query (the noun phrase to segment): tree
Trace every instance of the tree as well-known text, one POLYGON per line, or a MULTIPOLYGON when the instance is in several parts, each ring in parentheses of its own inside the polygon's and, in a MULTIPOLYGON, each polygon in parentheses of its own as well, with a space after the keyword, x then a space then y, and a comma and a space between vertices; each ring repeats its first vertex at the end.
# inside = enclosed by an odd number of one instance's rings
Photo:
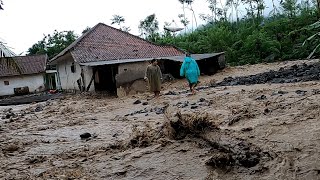
POLYGON ((281 7, 283 11, 285 14, 286 15, 290 18, 292 18, 296 16, 298 9, 297 4, 297 0, 284 0, 280 2, 281 7))
POLYGON ((185 28, 185 32, 186 32, 187 26, 190 22, 185 16, 184 14, 179 14, 178 17, 179 18, 181 23, 183 24, 185 28))
POLYGON ((4 1, 0 0, 0 10, 4 10, 2 6, 3 6, 3 2, 4 1))
POLYGON ((113 18, 111 20, 111 25, 116 24, 118 25, 120 30, 127 32, 129 32, 131 30, 130 27, 122 26, 123 23, 125 23, 125 18, 123 16, 117 15, 113 15, 113 18))
POLYGON ((182 10, 183 8, 183 14, 179 14, 180 21, 185 27, 185 33, 186 31, 186 27, 188 23, 188 20, 186 19, 185 8, 185 0, 177 0, 183 5, 182 10))
POLYGON ((192 21, 192 31, 193 29, 193 19, 195 21, 196 27, 197 28, 198 27, 197 24, 197 19, 195 15, 195 13, 193 9, 192 5, 194 1, 195 0, 184 0, 187 4, 189 7, 188 7, 190 11, 191 11, 193 16, 192 21))
POLYGON ((91 29, 88 25, 82 32, 82 34, 84 34, 90 30, 91 29))
POLYGON ((207 1, 209 4, 209 9, 211 10, 212 16, 212 21, 215 22, 216 22, 217 18, 216 20, 217 10, 217 1, 215 0, 207 0, 207 1))
POLYGON ((124 17, 119 15, 113 15, 113 19, 112 17, 111 22, 112 20, 111 25, 116 24, 120 27, 118 28, 121 28, 121 23, 124 23, 125 21, 124 17))
POLYGON ((29 55, 38 54, 47 54, 50 60, 52 58, 55 56, 63 50, 78 38, 78 36, 72 31, 66 31, 58 32, 56 29, 51 36, 49 33, 48 35, 44 35, 44 38, 33 45, 32 46, 32 47, 28 49, 28 53, 29 55))
POLYGON ((142 36, 147 39, 153 41, 157 40, 156 39, 159 35, 158 31, 159 29, 159 23, 157 19, 155 14, 150 14, 152 15, 147 16, 144 20, 140 21, 139 27, 138 27, 141 33, 141 37, 142 36))

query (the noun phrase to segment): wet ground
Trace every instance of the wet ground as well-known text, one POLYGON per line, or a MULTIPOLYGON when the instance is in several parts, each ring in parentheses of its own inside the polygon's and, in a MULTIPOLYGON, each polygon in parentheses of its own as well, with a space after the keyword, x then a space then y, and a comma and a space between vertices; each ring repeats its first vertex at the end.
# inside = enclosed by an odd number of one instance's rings
MULTIPOLYGON (((162 97, 149 100, 149 94, 142 94, 126 98, 117 99, 99 95, 81 94, 32 104, 0 107, 0 179, 320 179, 320 143, 319 139, 320 135, 320 82, 315 79, 285 83, 268 81, 264 84, 254 83, 234 86, 216 85, 222 82, 241 82, 237 76, 247 76, 261 73, 273 70, 275 74, 292 69, 291 73, 280 78, 286 82, 295 72, 293 65, 297 64, 305 67, 318 61, 299 61, 286 63, 264 64, 229 68, 211 77, 202 77, 200 89, 195 97, 185 90, 184 80, 165 85, 162 97)), ((319 75, 315 69, 314 77, 319 75)))
POLYGON ((41 93, 37 94, 33 94, 21 96, 8 97, 4 99, 0 99, 0 106, 18 105, 23 104, 27 104, 41 102, 53 99, 56 99, 62 96, 62 94, 61 93, 53 94, 44 93, 41 93))

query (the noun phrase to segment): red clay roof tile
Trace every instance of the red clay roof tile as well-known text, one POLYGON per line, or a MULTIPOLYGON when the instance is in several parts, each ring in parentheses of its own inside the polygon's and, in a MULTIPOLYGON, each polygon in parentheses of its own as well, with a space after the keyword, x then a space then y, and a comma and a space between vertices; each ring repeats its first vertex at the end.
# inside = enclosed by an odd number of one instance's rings
POLYGON ((45 72, 46 69, 47 55, 34 55, 30 56, 26 56, 8 57, 2 58, 0 59, 1 63, 0 64, 0 77, 4 77, 20 75, 35 74, 45 72), (7 63, 7 61, 15 61, 16 65, 20 68, 21 73, 15 68, 7 63))
POLYGON ((111 60, 132 59, 152 58, 174 56, 180 56, 184 54, 184 52, 172 46, 162 46, 154 44, 141 38, 106 25, 101 23, 99 23, 88 32, 73 43, 63 51, 56 56, 56 57, 52 59, 53 61, 63 55, 67 52, 70 51, 75 61, 80 63, 111 60))

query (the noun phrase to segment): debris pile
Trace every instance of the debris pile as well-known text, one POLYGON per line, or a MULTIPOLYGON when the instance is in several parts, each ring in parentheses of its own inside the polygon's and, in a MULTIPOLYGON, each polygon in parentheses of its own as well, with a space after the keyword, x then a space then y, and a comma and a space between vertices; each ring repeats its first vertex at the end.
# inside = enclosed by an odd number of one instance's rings
POLYGON ((232 78, 234 77, 229 77, 225 78, 222 82, 217 83, 213 83, 212 82, 211 87, 225 86, 244 85, 262 84, 269 83, 288 83, 305 82, 309 81, 320 80, 320 62, 316 63, 307 65, 306 63, 299 65, 294 65, 288 68, 281 68, 277 71, 271 70, 270 71, 254 75, 232 78))

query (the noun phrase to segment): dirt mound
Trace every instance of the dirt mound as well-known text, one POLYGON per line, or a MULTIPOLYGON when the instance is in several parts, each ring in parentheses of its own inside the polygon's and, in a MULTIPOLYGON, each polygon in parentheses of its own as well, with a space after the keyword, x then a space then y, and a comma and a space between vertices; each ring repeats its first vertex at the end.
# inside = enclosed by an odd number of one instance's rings
POLYGON ((165 125, 167 132, 168 137, 177 140, 185 138, 188 135, 192 135, 196 136, 200 134, 204 133, 209 130, 213 130, 218 128, 217 127, 211 120, 209 115, 207 114, 194 113, 182 114, 179 110, 178 112, 172 115, 167 112, 166 113, 167 120, 165 125))
POLYGON ((183 114, 179 111, 172 116, 166 111, 167 121, 165 125, 168 137, 176 140, 180 140, 188 137, 196 141, 204 141, 205 147, 211 147, 211 156, 205 163, 206 165, 214 167, 223 169, 232 167, 237 166, 248 168, 254 167, 262 161, 263 158, 265 162, 273 159, 269 152, 263 152, 262 149, 257 146, 247 142, 242 139, 236 138, 232 135, 232 131, 219 129, 213 122, 211 118, 208 114, 204 113, 193 113, 183 114))
POLYGON ((267 72, 262 73, 255 75, 246 76, 240 77, 234 77, 236 78, 229 77, 225 78, 222 82, 216 83, 211 84, 211 87, 223 86, 246 85, 258 84, 271 83, 289 83, 304 82, 316 80, 320 80, 320 63, 315 63, 307 65, 308 64, 302 63, 304 64, 291 66, 288 68, 281 68, 277 71, 271 70, 267 72))

